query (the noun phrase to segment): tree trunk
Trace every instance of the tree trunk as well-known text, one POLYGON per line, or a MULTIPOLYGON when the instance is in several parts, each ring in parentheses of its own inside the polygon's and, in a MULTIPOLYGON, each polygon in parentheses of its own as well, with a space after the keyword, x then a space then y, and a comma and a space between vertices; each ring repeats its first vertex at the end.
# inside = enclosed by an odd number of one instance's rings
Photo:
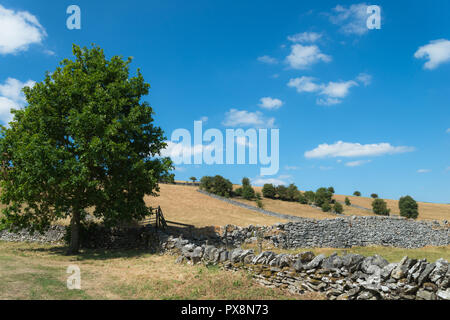
POLYGON ((79 237, 80 229, 80 212, 77 210, 73 210, 72 214, 71 223, 71 237, 70 246, 68 250, 68 254, 78 254, 79 252, 80 241, 79 237))

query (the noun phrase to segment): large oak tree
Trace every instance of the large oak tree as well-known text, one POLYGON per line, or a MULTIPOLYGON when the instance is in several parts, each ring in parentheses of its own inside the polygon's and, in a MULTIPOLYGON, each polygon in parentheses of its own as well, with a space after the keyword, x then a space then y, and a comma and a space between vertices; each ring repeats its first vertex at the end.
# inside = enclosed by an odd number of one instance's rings
POLYGON ((14 117, 8 128, 2 127, 0 139, 0 159, 2 163, 1 182, 1 201, 5 205, 3 221, 11 230, 27 229, 31 231, 44 231, 56 220, 69 217, 71 222, 71 234, 70 253, 77 253, 79 249, 79 229, 88 208, 93 208, 93 215, 103 220, 107 226, 142 218, 149 213, 144 201, 144 195, 154 195, 158 190, 158 182, 172 167, 170 159, 159 157, 161 149, 165 148, 163 131, 153 123, 153 111, 148 103, 142 101, 142 97, 148 94, 150 85, 145 82, 138 69, 135 76, 130 76, 129 67, 132 59, 123 60, 119 55, 107 60, 102 49, 96 46, 82 48, 73 45, 74 60, 64 59, 53 73, 46 73, 45 80, 23 90, 28 104, 22 109, 13 111, 14 117))

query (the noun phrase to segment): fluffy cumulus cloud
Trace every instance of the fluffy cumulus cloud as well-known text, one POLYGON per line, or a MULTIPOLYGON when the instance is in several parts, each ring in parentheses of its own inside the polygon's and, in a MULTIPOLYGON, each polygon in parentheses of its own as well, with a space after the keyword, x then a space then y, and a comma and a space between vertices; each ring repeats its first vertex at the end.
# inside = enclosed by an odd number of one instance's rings
POLYGON ((333 144, 320 144, 319 146, 312 150, 305 152, 304 157, 312 159, 312 158, 353 157, 357 157, 378 156, 388 154, 393 154, 409 152, 414 151, 414 147, 400 146, 393 146, 389 143, 367 144, 351 143, 339 141, 333 144))
POLYGON ((269 56, 267 55, 263 55, 265 56, 261 56, 257 58, 258 61, 263 63, 270 64, 277 64, 278 62, 279 61, 275 58, 269 56))
POLYGON ((432 171, 429 169, 420 169, 416 171, 419 173, 428 173, 432 171))
POLYGON ((276 109, 280 108, 283 104, 283 102, 279 99, 268 97, 264 97, 260 99, 259 107, 266 109, 276 109))
POLYGON ((333 81, 326 83, 317 83, 315 78, 302 76, 302 77, 290 79, 287 85, 290 87, 294 88, 300 93, 304 92, 311 93, 317 93, 319 96, 316 102, 320 105, 333 105, 341 103, 343 101, 341 99, 346 97, 349 93, 351 88, 355 86, 358 86, 358 82, 354 80, 344 81, 333 81))
POLYGON ((305 43, 309 42, 310 43, 316 42, 318 40, 322 37, 322 34, 321 33, 309 32, 302 32, 304 33, 300 33, 289 36, 286 38, 290 41, 296 43, 296 42, 305 43))
POLYGON ((13 54, 18 52, 28 50, 29 45, 42 43, 43 39, 47 36, 45 30, 41 25, 36 17, 28 12, 24 11, 15 11, 7 9, 0 5, 0 54, 13 54))
POLYGON ((329 14, 330 21, 334 24, 340 26, 340 31, 346 34, 351 35, 362 35, 368 32, 367 23, 367 19, 369 16, 367 13, 367 9, 368 5, 364 3, 358 4, 353 4, 348 7, 338 5, 333 9, 331 14, 329 14))
POLYGON ((230 109, 226 114, 223 123, 224 126, 233 127, 249 127, 266 128, 270 128, 274 127, 275 123, 275 118, 269 118, 265 117, 262 113, 258 111, 254 112, 250 112, 245 110, 230 109))
POLYGON ((316 45, 304 46, 300 44, 295 44, 291 46, 291 51, 290 55, 286 57, 286 61, 292 69, 306 69, 315 64, 319 62, 329 62, 332 60, 331 56, 322 53, 320 49, 316 45))
POLYGON ((437 68, 441 64, 450 62, 450 41, 445 39, 436 40, 432 41, 428 44, 421 47, 415 52, 414 57, 418 59, 427 59, 428 61, 424 64, 424 68, 430 70, 437 68))
POLYGON ((22 92, 21 93, 22 88, 26 86, 33 87, 35 83, 34 81, 30 80, 24 83, 16 79, 12 78, 8 78, 3 84, 0 84, 0 121, 5 124, 12 120, 12 116, 11 112, 10 112, 12 108, 17 109, 23 107, 26 101, 24 96, 22 92))

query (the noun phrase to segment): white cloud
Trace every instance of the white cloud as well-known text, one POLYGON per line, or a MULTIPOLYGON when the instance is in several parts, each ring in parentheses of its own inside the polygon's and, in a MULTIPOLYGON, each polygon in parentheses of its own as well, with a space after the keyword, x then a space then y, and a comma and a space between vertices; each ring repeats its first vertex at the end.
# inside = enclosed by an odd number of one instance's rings
POLYGON ((365 34, 368 30, 367 25, 367 17, 368 19, 367 9, 368 5, 364 3, 354 4, 348 7, 338 5, 333 9, 333 13, 329 15, 330 19, 332 23, 340 26, 340 31, 346 34, 350 35, 354 34, 357 35, 361 35, 365 34))
POLYGON ((348 81, 328 82, 330 83, 324 84, 316 83, 314 78, 308 77, 302 76, 304 77, 290 79, 287 85, 290 87, 296 88, 297 92, 308 92, 310 93, 315 92, 326 97, 322 98, 318 98, 316 102, 320 105, 332 105, 341 103, 343 101, 341 99, 346 97, 349 93, 350 87, 359 86, 357 82, 352 80, 348 81))
POLYGON ((352 80, 348 81, 334 82, 329 82, 328 84, 324 86, 321 92, 321 94, 325 95, 332 98, 343 98, 347 96, 351 87, 359 85, 354 81, 352 80))
POLYGON ((285 166, 285 168, 284 166, 285 170, 289 171, 298 170, 301 168, 297 166, 285 166))
POLYGON ((26 102, 24 94, 21 92, 22 88, 26 86, 33 87, 35 83, 34 81, 30 80, 24 83, 16 79, 12 78, 8 78, 4 84, 0 84, 0 121, 6 124, 12 120, 12 115, 10 111, 13 108, 18 109, 24 106, 26 102))
POLYGON ((431 70, 437 68, 441 64, 448 62, 450 62, 450 41, 445 39, 438 39, 440 40, 435 40, 426 45, 421 47, 415 52, 414 57, 418 59, 427 59, 428 61, 424 64, 424 68, 431 70))
POLYGON ((262 108, 269 109, 276 109, 280 108, 283 104, 283 102, 279 99, 268 97, 264 97, 260 99, 260 104, 258 105, 262 108))
POLYGON ((320 170, 325 171, 331 170, 334 168, 330 166, 320 166, 319 168, 320 170))
POLYGON ((321 85, 314 82, 316 78, 303 76, 299 78, 291 78, 287 85, 290 87, 295 88, 296 88, 297 92, 301 93, 304 92, 315 92, 320 90, 321 89, 321 85))
POLYGON ((361 73, 357 76, 356 80, 361 83, 365 86, 367 86, 371 84, 372 80, 372 76, 366 73, 361 73))
POLYGON ((308 46, 304 46, 300 44, 296 44, 291 46, 291 51, 290 55, 286 57, 286 61, 292 68, 297 69, 306 69, 312 65, 321 61, 325 62, 329 62, 332 60, 330 56, 322 53, 319 48, 315 45, 308 46))
POLYGON ((351 143, 340 141, 330 145, 325 143, 320 145, 314 149, 310 151, 305 152, 304 156, 307 158, 315 158, 338 157, 350 157, 373 156, 378 156, 386 154, 393 154, 409 152, 414 151, 414 147, 400 146, 396 147, 391 145, 390 143, 368 144, 363 145, 359 143, 351 143))
POLYGON ((225 120, 223 122, 223 126, 236 127, 251 127, 266 128, 270 128, 274 127, 275 123, 275 118, 268 118, 264 117, 262 113, 258 111, 254 112, 250 112, 245 110, 230 109, 226 114, 225 120))
POLYGON ((283 175, 276 178, 257 178, 251 179, 252 184, 256 186, 262 186, 265 184, 272 184, 276 186, 281 185, 288 185, 289 183, 289 181, 288 180, 292 177, 288 175, 283 175))
POLYGON ((346 166, 351 167, 355 167, 360 166, 364 164, 369 163, 372 161, 370 160, 357 160, 359 161, 354 161, 345 163, 346 166))
POLYGON ((31 44, 39 44, 47 35, 44 28, 40 24, 37 18, 33 15, 26 11, 15 11, 7 9, 0 5, 0 54, 13 54, 22 51, 26 51, 31 44))
POLYGON ((182 143, 178 143, 170 141, 166 141, 167 146, 165 149, 161 150, 161 156, 163 157, 167 157, 174 158, 181 157, 185 154, 189 154, 193 156, 197 154, 201 154, 204 150, 211 150, 215 147, 212 144, 208 145, 204 145, 198 144, 193 146, 189 146, 185 145, 181 142, 182 143))
POLYGON ((268 64, 277 64, 278 62, 279 61, 275 58, 271 57, 267 55, 263 55, 265 56, 258 57, 257 60, 260 62, 268 64))
POLYGON ((318 40, 322 37, 322 34, 313 32, 304 32, 302 33, 298 33, 291 36, 288 36, 287 39, 292 42, 299 42, 303 43, 308 42, 312 43, 317 41, 318 40))
POLYGON ((450 133, 450 129, 449 127, 446 131, 446 133, 450 133))
POLYGON ((432 171, 429 169, 420 169, 416 171, 419 173, 428 173, 432 171))
POLYGON ((197 121, 207 122, 209 119, 207 116, 203 116, 197 121))

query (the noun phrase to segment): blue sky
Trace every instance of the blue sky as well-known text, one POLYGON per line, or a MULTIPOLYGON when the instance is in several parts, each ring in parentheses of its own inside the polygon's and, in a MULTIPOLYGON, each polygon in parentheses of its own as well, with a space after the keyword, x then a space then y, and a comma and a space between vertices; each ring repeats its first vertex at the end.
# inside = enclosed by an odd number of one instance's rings
POLYGON ((339 194, 350 194, 359 189, 365 196, 374 192, 385 198, 396 198, 408 194, 422 201, 450 203, 450 22, 448 18, 450 2, 446 0, 424 1, 379 1, 367 4, 381 6, 381 29, 369 30, 366 25, 365 3, 345 1, 164 1, 50 1, 0 0, 0 122, 9 120, 9 108, 25 106, 19 88, 42 80, 46 71, 54 70, 60 60, 71 55, 72 42, 83 46, 95 43, 104 48, 107 55, 134 56, 133 69, 140 68, 152 88, 146 100, 154 107, 157 123, 165 130, 168 138, 177 127, 193 130, 193 120, 205 119, 204 128, 273 127, 280 131, 280 169, 277 175, 261 177, 258 165, 181 165, 175 171, 177 179, 187 179, 192 176, 220 174, 237 183, 244 176, 251 178, 254 184, 295 182, 302 190, 316 189, 321 186, 333 186, 339 194), (66 26, 66 9, 71 3, 81 7, 81 30, 69 30, 66 26))

